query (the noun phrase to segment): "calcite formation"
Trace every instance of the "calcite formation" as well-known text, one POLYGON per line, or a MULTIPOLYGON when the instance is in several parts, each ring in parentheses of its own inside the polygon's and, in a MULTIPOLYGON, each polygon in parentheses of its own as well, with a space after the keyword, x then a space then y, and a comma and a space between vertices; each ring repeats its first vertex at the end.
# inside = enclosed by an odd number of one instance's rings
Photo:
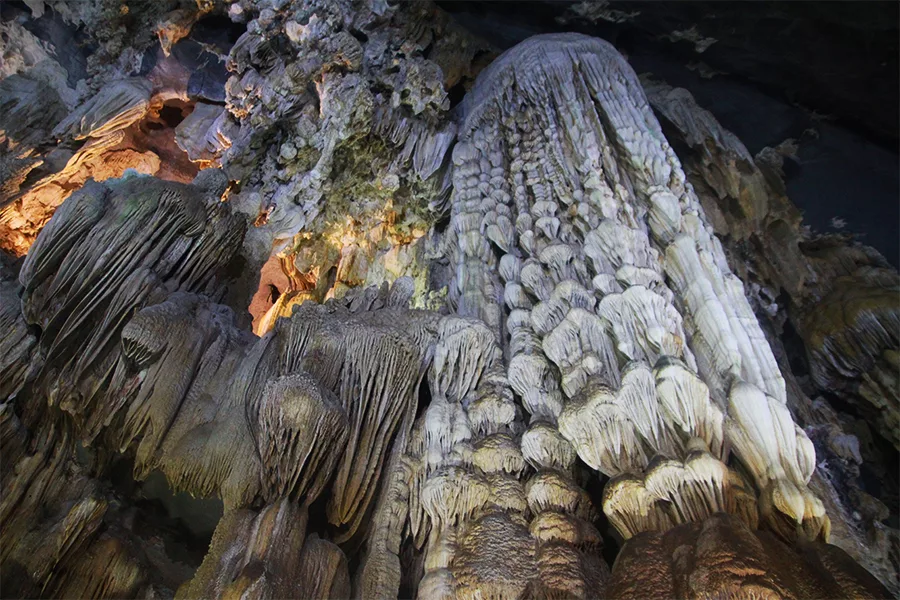
MULTIPOLYGON (((844 395, 896 446, 897 276, 876 253, 835 238, 805 240, 781 185, 775 150, 755 158, 684 92, 639 79, 610 43, 580 34, 539 35, 503 53, 475 77, 482 48, 430 4, 239 2, 171 6, 154 20, 162 57, 143 75, 100 77, 75 105, 27 68, 3 80, 4 217, 7 228, 50 185, 56 193, 21 231, 39 233, 23 258, 0 263, 0 484, 0 559, 5 595, 12 597, 397 598, 887 597, 897 591, 895 533, 857 480, 865 449, 825 403, 808 398, 810 385, 844 395), (186 562, 177 535, 122 481, 122 464, 132 485, 162 476, 171 492, 221 500, 223 515, 198 559, 186 562), (148 122, 156 123, 201 171, 165 178, 139 174, 73 179, 74 165, 140 144, 148 122), (182 71, 185 42, 210 14, 247 25, 223 59, 230 75, 218 102, 212 66, 200 81, 182 71), (809 382, 799 383, 777 334, 788 318, 808 350, 809 382), (792 302, 787 317, 772 305, 770 289, 783 289, 792 302), (465 94, 452 111, 448 92, 459 85, 465 94), (167 121, 176 105, 190 111, 176 124, 167 121), (688 147, 682 163, 667 134, 688 147), (741 241, 755 249, 738 262, 741 241)), ((68 20, 88 19, 92 11, 59 10, 68 20)))
MULTIPOLYGON (((782 164, 795 142, 788 140, 777 148, 766 148, 755 157, 685 91, 645 78, 644 85, 649 100, 667 124, 666 134, 692 149, 683 159, 690 179, 718 235, 730 241, 728 251, 743 280, 751 281, 750 294, 787 381, 788 405, 798 424, 817 433, 815 444, 820 467, 814 476, 815 486, 823 490, 830 512, 861 516, 838 523, 832 537, 868 568, 896 589, 898 562, 881 552, 872 552, 872 545, 895 544, 897 530, 885 529, 878 515, 890 511, 858 486, 862 456, 854 453, 860 439, 846 430, 857 427, 877 429, 888 444, 896 445, 896 428, 889 425, 897 420, 898 388, 892 382, 897 368, 890 367, 897 345, 890 337, 896 333, 898 274, 876 251, 840 236, 821 236, 812 240, 800 230, 801 216, 787 198, 782 178, 782 164), (805 344, 806 372, 793 372, 776 332, 792 327, 805 344), (821 397, 837 394, 861 415, 867 424, 841 416, 821 397), (853 490, 850 494, 836 489, 847 484, 853 490)), ((870 453, 865 462, 873 463, 880 459, 870 453)))
POLYGON ((647 533, 635 538, 625 545, 619 558, 621 565, 610 582, 610 596, 618 598, 644 598, 648 597, 699 598, 719 595, 731 597, 815 598, 877 597, 882 594, 875 579, 837 547, 818 543, 800 550, 790 548, 766 531, 753 532, 739 519, 720 513, 703 522, 684 523, 664 533, 647 533), (651 561, 655 569, 644 569, 645 561, 651 561))

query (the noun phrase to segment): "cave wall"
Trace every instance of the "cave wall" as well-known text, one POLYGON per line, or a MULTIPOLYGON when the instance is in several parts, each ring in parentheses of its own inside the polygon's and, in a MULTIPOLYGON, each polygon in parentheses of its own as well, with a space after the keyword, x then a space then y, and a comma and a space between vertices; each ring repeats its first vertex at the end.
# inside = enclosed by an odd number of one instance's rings
MULTIPOLYGON (((754 79, 753 47, 681 26, 698 7, 671 14, 655 5, 533 3, 509 20, 509 7, 345 2, 173 2, 150 5, 13 3, 3 5, 2 193, 3 234, 0 440, 3 445, 3 594, 12 597, 484 597, 699 597, 766 593, 784 597, 884 597, 897 594, 898 275, 889 248, 897 232, 870 224, 895 214, 884 198, 898 182, 874 123, 890 134, 889 119, 850 110, 842 93, 822 101, 844 116, 832 125, 772 94, 777 81, 754 79), (658 53, 661 20, 669 43, 710 58, 687 69, 658 53), (869 201, 840 222, 850 184, 869 201), (827 229, 866 228, 873 248, 827 229), (589 35, 546 33, 547 29, 607 34, 620 48, 589 35), (707 77, 731 60, 743 75, 707 77)), ((784 72, 802 67, 789 55, 784 72)))

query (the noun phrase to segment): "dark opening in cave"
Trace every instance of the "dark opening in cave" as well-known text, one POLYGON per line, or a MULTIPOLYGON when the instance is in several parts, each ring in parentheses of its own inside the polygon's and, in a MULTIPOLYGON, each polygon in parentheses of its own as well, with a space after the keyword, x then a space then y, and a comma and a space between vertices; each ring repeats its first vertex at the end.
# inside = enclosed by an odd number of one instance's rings
MULTIPOLYGON (((140 129, 146 133, 155 132, 167 130, 167 137, 174 135, 172 131, 193 111, 193 103, 174 100, 166 103, 155 112, 151 110, 145 118, 139 122, 140 129)), ((172 142, 174 145, 174 137, 172 142)), ((148 145, 151 145, 148 140, 148 145)))
POLYGON ((447 93, 450 104, 451 109, 455 107, 461 103, 466 94, 466 90, 462 82, 459 82, 448 90, 447 93))
POLYGON ((190 182, 199 170, 198 165, 190 160, 187 153, 176 142, 175 128, 194 110, 194 103, 173 98, 157 109, 151 109, 145 117, 126 130, 129 134, 130 146, 140 152, 150 151, 157 155, 160 163, 159 170, 154 174, 157 178, 186 183, 190 182))
POLYGON ((876 416, 872 414, 861 414, 860 405, 849 401, 840 394, 822 390, 819 396, 841 415, 843 428, 846 432, 856 436, 859 441, 863 462, 859 467, 860 474, 858 483, 863 491, 884 503, 889 508, 889 516, 885 521, 891 528, 900 526, 900 455, 890 441, 884 438, 870 423, 875 422, 876 416))
POLYGON ((210 545, 213 533, 224 511, 223 502, 217 498, 196 498, 185 492, 174 493, 162 471, 152 471, 144 481, 138 481, 133 478, 134 464, 132 457, 118 456, 113 462, 109 470, 109 480, 118 494, 129 501, 134 509, 134 533, 143 538, 157 537, 163 541, 167 559, 189 566, 193 571, 200 565, 210 545))
MULTIPOLYGON (((809 368, 804 341, 788 319, 783 326, 781 338, 793 374, 798 377, 809 376, 809 368)), ((787 298, 783 295, 776 300, 780 306, 787 306, 787 298)))
MULTIPOLYGON (((327 531, 329 527, 327 513, 327 505, 331 495, 327 493, 323 493, 308 507, 308 519, 307 534, 315 532, 322 534, 327 531)), ((329 481, 329 486, 332 484, 329 481)))
POLYGON ((411 537, 406 537, 401 544, 399 556, 401 561, 401 580, 397 598, 415 598, 419 580, 423 575, 422 563, 421 559, 417 559, 417 551, 414 543, 411 537))
MULTIPOLYGON (((597 510, 598 518, 594 523, 602 538, 603 545, 601 554, 604 561, 612 568, 623 541, 602 510, 597 510)), ((593 506, 602 508, 603 490, 609 479, 595 472, 579 458, 576 458, 576 471, 584 474, 583 481, 583 487, 589 496, 593 506)))
POLYGON ((361 30, 354 28, 349 29, 349 33, 360 42, 364 44, 364 43, 368 42, 368 36, 361 30))
POLYGON ((208 14, 196 22, 191 29, 190 39, 202 43, 214 45, 218 50, 227 52, 230 48, 246 30, 246 26, 241 23, 235 22, 223 14, 208 14))
POLYGON ((416 417, 420 417, 431 403, 432 398, 430 392, 430 386, 429 388, 427 377, 423 377, 418 390, 418 400, 417 404, 416 417))
POLYGON ((181 108, 179 107, 167 104, 162 107, 159 112, 159 117, 168 127, 173 128, 177 127, 182 122, 186 116, 181 108))

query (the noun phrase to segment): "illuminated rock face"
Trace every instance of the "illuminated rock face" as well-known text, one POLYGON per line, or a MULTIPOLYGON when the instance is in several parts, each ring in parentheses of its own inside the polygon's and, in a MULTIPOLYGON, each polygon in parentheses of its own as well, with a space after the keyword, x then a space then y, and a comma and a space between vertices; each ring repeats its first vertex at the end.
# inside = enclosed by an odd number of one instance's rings
POLYGON ((870 598, 887 597, 887 593, 874 578, 837 547, 819 543, 813 544, 800 551, 788 546, 767 531, 752 532, 742 521, 725 514, 717 514, 702 522, 682 524, 665 533, 647 533, 630 540, 622 550, 609 586, 609 597, 622 599, 654 597, 701 598, 719 595, 730 597, 818 598, 870 598), (647 564, 654 564, 654 569, 642 568, 647 564))
MULTIPOLYGON (((19 597, 356 597, 485 598, 706 597, 727 594, 790 597, 878 597, 888 592, 849 556, 827 543, 833 530, 844 548, 890 583, 890 569, 866 560, 834 487, 817 472, 817 447, 803 428, 820 424, 771 344, 706 214, 710 199, 696 193, 691 178, 706 177, 726 194, 738 187, 723 155, 750 160, 737 141, 720 134, 704 148, 725 167, 699 172, 676 157, 634 72, 609 43, 577 34, 537 36, 508 51, 482 71, 452 118, 428 61, 400 61, 398 73, 379 64, 377 25, 361 40, 336 27, 351 7, 338 4, 304 21, 266 7, 231 51, 227 118, 206 107, 175 138, 209 159, 226 119, 241 132, 221 158, 227 170, 205 169, 189 184, 144 177, 86 183, 60 206, 14 273, 4 265, 0 282, 0 439, 3 451, 0 558, 5 590, 19 597), (449 282, 439 278, 440 260, 414 261, 415 280, 398 269, 379 287, 363 287, 364 243, 342 228, 331 238, 357 248, 332 281, 320 276, 326 261, 313 258, 317 277, 278 297, 254 335, 234 313, 246 308, 227 287, 250 287, 273 242, 309 231, 310 246, 325 239, 311 220, 329 210, 340 148, 352 151, 366 122, 379 132, 389 121, 404 149, 393 168, 429 183, 436 223, 422 243, 445 254, 449 282), (181 567, 155 530, 134 526, 138 509, 106 484, 115 454, 128 455, 137 481, 159 470, 173 490, 223 500, 225 513, 196 572, 181 567), (272 94, 318 71, 319 117, 308 131, 276 132, 289 108, 272 94), (264 132, 283 141, 277 153, 292 166, 302 134, 313 140, 317 161, 288 173, 284 188, 264 178, 277 159, 251 142, 264 132), (246 210, 252 190, 271 200, 269 222, 246 210), (368 97, 375 73, 396 90, 397 99, 368 97), (231 197, 229 174, 245 168, 247 188, 231 197), (603 539, 624 543, 614 566, 606 563, 603 539), (296 58, 324 48, 325 63, 298 64, 296 58), (430 310, 411 309, 431 292, 430 310)), ((897 360, 896 310, 881 293, 897 279, 888 269, 852 268, 839 264, 874 289, 844 283, 790 288, 826 307, 856 306, 825 325, 803 316, 817 384, 862 379, 857 391, 891 425, 897 413, 880 392, 897 360)), ((139 80, 104 88, 57 126, 59 136, 105 139, 142 116, 150 93, 139 80)), ((745 237, 762 234, 769 205, 758 198, 728 224, 745 237)), ((701 116, 698 136, 720 127, 682 97, 647 85, 654 107, 684 101, 681 117, 701 116)), ((178 13, 159 34, 168 52, 194 18, 178 13)), ((854 459, 853 443, 833 422, 828 447, 854 459)), ((745 168, 757 193, 769 197, 763 172, 745 168)), ((797 253, 784 263, 829 268, 797 253)), ((233 18, 256 9, 242 2, 230 4, 233 18)), ((422 18, 396 13, 403 32, 422 18)), ((363 16, 390 10, 374 3, 363 16)))

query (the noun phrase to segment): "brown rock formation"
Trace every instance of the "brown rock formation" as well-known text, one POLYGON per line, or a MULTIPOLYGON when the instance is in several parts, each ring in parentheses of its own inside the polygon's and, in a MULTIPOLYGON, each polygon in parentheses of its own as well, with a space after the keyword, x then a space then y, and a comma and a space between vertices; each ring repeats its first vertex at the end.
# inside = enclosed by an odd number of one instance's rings
MULTIPOLYGON (((3 221, 19 251, 37 234, 24 259, 4 262, 0 276, 0 484, 0 562, 5 596, 334 598, 883 597, 895 586, 896 558, 882 508, 858 484, 859 467, 870 453, 831 410, 808 399, 809 385, 843 394, 889 436, 896 424, 897 320, 897 277, 876 254, 837 239, 804 239, 770 153, 754 158, 685 92, 641 81, 611 44, 579 34, 538 35, 498 57, 475 78, 481 46, 429 4, 238 1, 228 3, 227 15, 247 27, 228 52, 223 109, 180 63, 191 29, 222 10, 203 4, 151 12, 165 57, 144 76, 93 78, 96 88, 71 107, 59 93, 43 98, 47 112, 30 106, 48 80, 15 74, 0 83, 15 93, 1 104, 8 177, 3 221), (172 491, 221 500, 224 511, 201 561, 185 564, 177 535, 114 472, 124 463, 137 483, 161 475, 172 491), (109 165, 167 131, 151 152, 169 179, 119 173, 109 165), (812 383, 798 382, 776 332, 789 320, 806 346, 812 383), (460 85, 469 90, 452 113, 448 91, 460 85), (688 147, 682 163, 663 131, 688 147), (54 196, 37 209, 34 198, 52 185, 54 196), (223 165, 195 174, 189 161, 223 165), (788 314, 772 304, 784 289, 788 314), (59 167, 31 175, 40 160, 59 167), (609 571, 614 543, 625 543, 609 571), (245 310, 253 302, 255 336, 245 310)), ((84 20, 91 11, 68 11, 67 18, 84 20)))
POLYGON ((610 579, 609 597, 618 599, 655 597, 680 598, 704 598, 713 596, 775 598, 888 598, 887 590, 870 574, 859 566, 844 552, 833 546, 816 543, 792 549, 766 531, 753 532, 741 521, 724 514, 717 514, 700 523, 683 524, 664 533, 645 533, 629 541, 623 548, 610 579))

